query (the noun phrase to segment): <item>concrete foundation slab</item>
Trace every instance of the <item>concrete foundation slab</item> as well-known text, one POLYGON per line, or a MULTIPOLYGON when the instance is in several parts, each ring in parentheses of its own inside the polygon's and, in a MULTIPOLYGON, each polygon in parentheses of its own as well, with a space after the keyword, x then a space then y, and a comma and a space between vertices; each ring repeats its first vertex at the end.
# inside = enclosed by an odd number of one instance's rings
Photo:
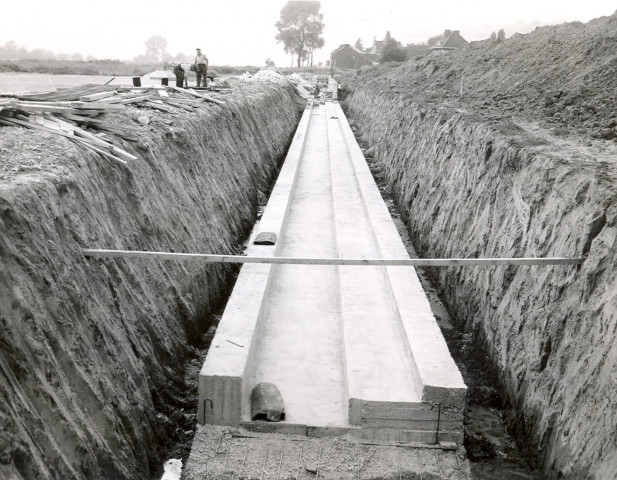
MULTIPOLYGON (((410 442, 461 441, 465 385, 443 339, 413 267, 309 265, 244 265, 200 374, 200 398, 198 418, 201 423, 248 427, 316 435, 348 433, 359 436, 410 442), (261 381, 276 384, 285 402, 285 423, 261 427, 249 419, 250 390, 261 381)), ((328 103, 306 110, 278 180, 255 235, 265 232, 276 240, 275 245, 249 245, 246 255, 342 258, 409 258, 338 103, 328 103)))

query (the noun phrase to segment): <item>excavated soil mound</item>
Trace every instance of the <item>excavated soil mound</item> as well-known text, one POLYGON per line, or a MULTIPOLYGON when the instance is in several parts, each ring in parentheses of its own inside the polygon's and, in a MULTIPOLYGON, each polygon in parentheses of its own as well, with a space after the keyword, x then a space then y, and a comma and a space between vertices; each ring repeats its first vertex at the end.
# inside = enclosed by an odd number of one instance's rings
POLYGON ((166 261, 86 259, 80 252, 83 247, 185 252, 236 253, 256 214, 257 198, 266 194, 299 119, 297 96, 290 87, 254 83, 224 97, 225 106, 205 104, 195 112, 165 113, 128 107, 120 113, 106 114, 105 119, 135 132, 137 143, 116 142, 139 158, 125 166, 77 146, 61 136, 13 127, 0 128, 0 478, 150 478, 161 469, 164 446, 194 422, 194 417, 178 408, 173 419, 168 406, 182 404, 183 365, 198 354, 194 346, 207 327, 207 315, 228 290, 231 270, 201 264, 166 261))
POLYGON ((372 147, 368 150, 392 190, 419 254, 426 257, 501 257, 588 256, 581 267, 530 267, 448 268, 435 270, 433 275, 458 324, 486 346, 489 360, 485 368, 497 371, 512 428, 525 452, 540 465, 543 478, 613 478, 617 469, 617 411, 612 400, 617 397, 617 146, 614 140, 617 122, 617 14, 584 24, 577 23, 541 28, 528 35, 517 35, 500 43, 478 42, 445 55, 427 55, 404 63, 360 70, 350 81, 349 111, 363 141, 372 147), (459 96, 463 73, 463 96, 459 96))
POLYGON ((579 22, 553 26, 538 27, 533 33, 525 35, 517 34, 502 42, 483 41, 475 42, 451 54, 431 54, 400 64, 384 64, 374 69, 361 69, 357 77, 348 81, 353 85, 363 85, 414 100, 446 105, 472 111, 492 120, 498 120, 504 117, 519 116, 534 120, 557 135, 575 135, 613 140, 617 138, 617 13, 584 24, 579 22))

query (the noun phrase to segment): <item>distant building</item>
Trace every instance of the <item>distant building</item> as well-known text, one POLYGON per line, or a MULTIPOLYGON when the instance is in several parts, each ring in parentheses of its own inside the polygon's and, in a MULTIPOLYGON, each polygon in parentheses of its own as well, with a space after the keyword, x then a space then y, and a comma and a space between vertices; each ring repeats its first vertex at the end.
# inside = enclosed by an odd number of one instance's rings
POLYGON ((377 41, 375 36, 374 39, 372 47, 366 49, 366 53, 379 56, 382 54, 385 44, 391 39, 391 35, 389 30, 384 39, 385 40, 377 41))
POLYGON ((460 34, 460 31, 456 30, 455 31, 445 30, 444 34, 443 34, 435 39, 429 44, 428 49, 431 52, 447 52, 468 44, 469 42, 464 39, 460 34))
POLYGON ((373 45, 363 50, 349 44, 345 44, 341 45, 331 53, 331 65, 341 68, 359 68, 359 66, 376 64, 380 61, 384 46, 392 38, 389 30, 384 39, 379 41, 374 37, 373 45))
POLYGON ((349 44, 341 44, 338 48, 331 52, 331 65, 334 67, 356 69, 362 66, 372 64, 371 58, 363 51, 349 44))

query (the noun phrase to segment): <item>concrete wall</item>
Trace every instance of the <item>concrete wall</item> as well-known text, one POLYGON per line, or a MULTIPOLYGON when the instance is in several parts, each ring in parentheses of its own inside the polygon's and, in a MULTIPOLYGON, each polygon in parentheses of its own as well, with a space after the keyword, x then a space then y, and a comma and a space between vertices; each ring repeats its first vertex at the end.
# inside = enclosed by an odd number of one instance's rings
POLYGON ((207 327, 207 314, 228 292, 231 271, 195 263, 85 259, 79 250, 86 247, 194 252, 235 253, 255 218, 258 192, 266 192, 293 134, 299 115, 292 89, 262 84, 243 86, 243 94, 227 95, 224 108, 205 103, 197 113, 182 113, 175 117, 150 111, 150 124, 142 127, 132 119, 139 112, 131 107, 126 113, 107 120, 136 129, 140 142, 124 146, 140 158, 125 168, 79 149, 63 138, 15 128, 0 128, 3 161, 14 162, 14 169, 0 184, 0 478, 150 478, 161 465, 162 446, 178 425, 165 416, 166 405, 183 402, 182 379, 185 361, 197 354, 192 346, 207 327))
POLYGON ((582 267, 548 267, 446 268, 434 272, 440 289, 459 322, 485 342, 493 364, 500 375, 513 426, 527 452, 540 460, 546 478, 611 478, 617 470, 617 413, 613 399, 617 397, 617 259, 617 199, 614 192, 617 175, 611 157, 601 150, 587 149, 552 138, 545 131, 503 120, 491 128, 473 117, 433 105, 419 104, 370 89, 358 89, 349 100, 350 114, 390 183, 420 255, 434 257, 574 256, 590 254, 582 267))

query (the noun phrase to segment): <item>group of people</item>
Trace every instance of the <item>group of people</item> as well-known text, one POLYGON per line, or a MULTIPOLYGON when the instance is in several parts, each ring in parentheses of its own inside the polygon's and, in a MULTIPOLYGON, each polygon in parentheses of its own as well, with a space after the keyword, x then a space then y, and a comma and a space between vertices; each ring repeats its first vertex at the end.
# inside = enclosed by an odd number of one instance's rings
MULTIPOLYGON (((200 48, 196 48, 196 56, 193 64, 190 69, 196 71, 197 83, 197 87, 202 86, 202 78, 203 80, 203 86, 206 87, 207 81, 207 77, 208 59, 206 55, 202 53, 200 48)), ((188 86, 186 72, 180 63, 174 67, 173 71, 176 77, 176 86, 181 88, 183 87, 188 86)))

